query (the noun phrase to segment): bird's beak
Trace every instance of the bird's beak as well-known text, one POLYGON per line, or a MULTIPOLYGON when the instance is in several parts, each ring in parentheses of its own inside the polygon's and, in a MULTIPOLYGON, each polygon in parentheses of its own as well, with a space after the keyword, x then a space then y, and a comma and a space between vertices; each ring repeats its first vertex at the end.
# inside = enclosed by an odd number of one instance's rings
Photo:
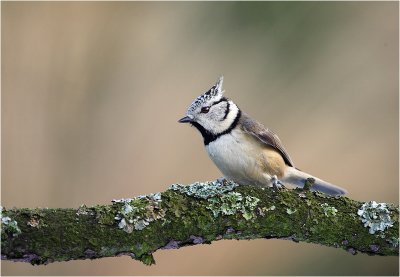
POLYGON ((193 119, 188 116, 186 116, 182 118, 177 122, 182 123, 188 123, 193 122, 193 119))

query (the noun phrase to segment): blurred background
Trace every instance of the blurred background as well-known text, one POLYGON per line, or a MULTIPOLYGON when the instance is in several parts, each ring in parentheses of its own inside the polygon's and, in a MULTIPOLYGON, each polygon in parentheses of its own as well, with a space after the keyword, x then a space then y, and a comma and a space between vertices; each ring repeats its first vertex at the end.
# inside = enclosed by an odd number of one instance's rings
MULTIPOLYGON (((201 135, 193 128, 176 123, 196 96, 209 89, 221 74, 225 76, 225 94, 236 102, 242 109, 279 134, 296 165, 303 170, 348 189, 350 198, 362 201, 398 202, 399 153, 398 2, 78 2, 2 2, 2 152, 1 205, 8 207, 77 207, 82 204, 109 204, 112 199, 123 198, 165 190, 172 183, 188 184, 197 181, 212 180, 222 176, 204 151, 201 135)), ((371 257, 361 254, 353 256, 343 250, 308 244, 277 240, 258 240, 254 241, 221 241, 206 245, 155 252, 156 266, 147 267, 127 257, 57 263, 41 266, 18 263, 2 262, 2 275, 399 275, 397 257, 371 257)))

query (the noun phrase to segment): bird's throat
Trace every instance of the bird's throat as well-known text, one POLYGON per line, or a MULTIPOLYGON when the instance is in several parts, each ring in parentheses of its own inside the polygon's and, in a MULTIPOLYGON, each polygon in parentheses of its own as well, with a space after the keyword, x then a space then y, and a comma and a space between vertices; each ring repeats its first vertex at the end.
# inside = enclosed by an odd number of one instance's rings
POLYGON ((235 118, 228 128, 225 130, 216 134, 215 134, 210 131, 206 129, 200 124, 197 122, 191 122, 190 124, 198 129, 202 136, 204 141, 204 145, 208 145, 210 142, 214 141, 220 137, 227 134, 231 133, 231 132, 237 125, 241 116, 241 112, 239 108, 235 118))

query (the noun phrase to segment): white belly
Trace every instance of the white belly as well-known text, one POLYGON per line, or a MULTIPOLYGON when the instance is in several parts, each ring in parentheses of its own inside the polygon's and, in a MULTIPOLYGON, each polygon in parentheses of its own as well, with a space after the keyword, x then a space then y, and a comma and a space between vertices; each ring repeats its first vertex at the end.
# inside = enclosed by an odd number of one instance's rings
POLYGON ((206 149, 210 157, 226 178, 241 184, 245 184, 266 185, 271 177, 267 174, 263 174, 260 165, 260 159, 263 159, 259 144, 245 136, 247 135, 235 130, 228 134, 224 135, 207 145, 206 149))

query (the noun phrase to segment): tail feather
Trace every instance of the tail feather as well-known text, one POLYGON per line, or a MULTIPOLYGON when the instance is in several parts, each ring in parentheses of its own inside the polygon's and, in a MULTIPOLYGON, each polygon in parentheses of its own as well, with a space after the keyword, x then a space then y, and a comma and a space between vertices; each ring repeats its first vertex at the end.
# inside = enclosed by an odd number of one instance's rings
POLYGON ((320 191, 329 195, 335 196, 347 194, 346 190, 342 188, 329 183, 311 175, 307 173, 301 171, 293 167, 287 167, 286 171, 283 178, 280 180, 285 184, 289 184, 298 187, 304 187, 305 181, 309 178, 313 178, 315 181, 314 185, 311 188, 312 191, 320 191))

